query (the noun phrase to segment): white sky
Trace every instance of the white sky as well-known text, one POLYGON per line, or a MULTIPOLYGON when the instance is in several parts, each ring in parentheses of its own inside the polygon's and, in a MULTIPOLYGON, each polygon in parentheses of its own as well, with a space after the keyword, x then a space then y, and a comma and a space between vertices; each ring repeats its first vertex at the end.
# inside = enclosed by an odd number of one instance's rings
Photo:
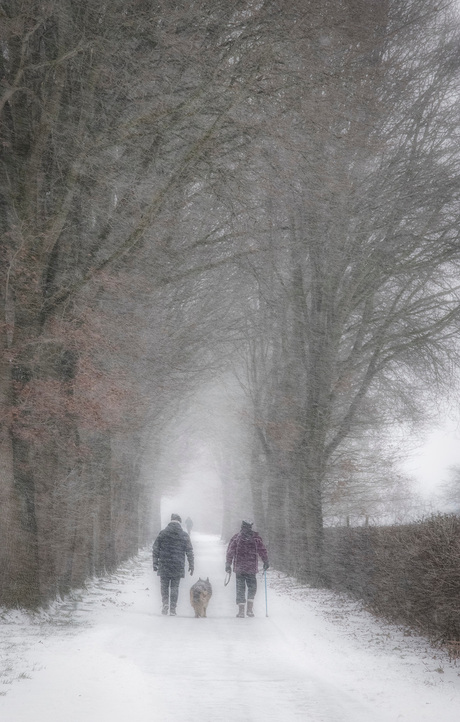
POLYGON ((191 533, 196 553, 196 575, 182 580, 177 617, 161 616, 158 578, 152 573, 150 551, 112 577, 95 583, 78 600, 65 602, 47 617, 32 622, 20 611, 1 614, 0 719, 4 722, 231 722, 370 722, 458 722, 460 705, 460 669, 421 638, 403 635, 403 631, 376 621, 354 603, 343 601, 328 591, 307 589, 269 569, 268 618, 265 614, 264 586, 259 584, 254 619, 236 619, 234 579, 224 588, 224 547, 217 537, 191 533), (195 619, 189 601, 188 587, 201 576, 210 576, 214 591, 206 619, 195 619))
POLYGON ((453 465, 460 465, 460 430, 458 421, 447 421, 443 427, 428 434, 424 440, 403 466, 404 471, 416 477, 420 485, 421 491, 427 494, 436 490, 440 482, 445 481, 449 475, 449 467, 453 465))

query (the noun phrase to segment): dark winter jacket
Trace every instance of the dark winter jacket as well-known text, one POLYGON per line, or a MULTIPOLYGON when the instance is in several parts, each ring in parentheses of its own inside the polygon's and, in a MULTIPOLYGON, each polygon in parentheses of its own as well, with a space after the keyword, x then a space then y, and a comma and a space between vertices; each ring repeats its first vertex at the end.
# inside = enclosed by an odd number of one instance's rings
POLYGON ((233 536, 230 541, 227 548, 226 560, 227 564, 233 564, 233 569, 236 574, 240 573, 257 574, 258 570, 258 556, 260 556, 263 562, 268 562, 268 553, 259 534, 251 530, 250 532, 241 531, 233 536))
POLYGON ((152 548, 154 569, 157 568, 158 575, 162 576, 179 578, 185 576, 185 557, 186 555, 190 567, 193 571, 194 563, 194 559, 193 548, 189 536, 182 528, 179 522, 171 521, 159 534, 154 543, 152 548))

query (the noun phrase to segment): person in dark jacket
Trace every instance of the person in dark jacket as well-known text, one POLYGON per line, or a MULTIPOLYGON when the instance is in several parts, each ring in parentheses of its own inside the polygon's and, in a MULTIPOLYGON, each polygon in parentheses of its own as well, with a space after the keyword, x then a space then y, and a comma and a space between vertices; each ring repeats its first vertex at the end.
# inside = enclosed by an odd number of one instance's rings
POLYGON ((232 566, 236 576, 236 602, 238 606, 237 617, 245 617, 246 589, 247 587, 247 608, 246 612, 248 617, 254 617, 253 603, 257 590, 258 557, 262 558, 264 571, 269 568, 268 553, 259 534, 252 529, 253 522, 243 521, 241 525, 241 530, 231 538, 227 548, 225 571, 231 574, 232 566))
POLYGON ((153 569, 161 578, 162 614, 175 616, 179 589, 180 579, 185 576, 185 555, 188 561, 188 570, 192 576, 194 569, 194 557, 193 548, 189 536, 181 527, 181 517, 177 514, 172 514, 170 523, 160 532, 153 545, 152 551, 153 557, 153 569))

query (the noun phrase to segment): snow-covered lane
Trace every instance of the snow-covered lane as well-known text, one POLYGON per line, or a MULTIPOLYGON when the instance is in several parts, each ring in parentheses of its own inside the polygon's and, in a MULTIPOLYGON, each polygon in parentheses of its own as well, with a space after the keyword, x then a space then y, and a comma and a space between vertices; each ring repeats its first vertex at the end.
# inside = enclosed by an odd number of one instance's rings
POLYGON ((256 619, 237 619, 233 580, 224 588, 224 547, 216 537, 193 535, 197 574, 182 581, 177 617, 162 617, 158 578, 152 574, 149 555, 145 555, 136 572, 101 585, 100 592, 82 600, 77 611, 80 620, 91 625, 68 633, 53 633, 36 640, 28 652, 32 670, 29 678, 12 683, 6 696, 0 696, 0 719, 4 722, 134 722, 219 721, 223 722, 305 720, 309 722, 391 722, 396 719, 417 722, 439 719, 449 722, 458 719, 459 684, 446 688, 452 699, 444 701, 438 690, 399 677, 405 664, 386 652, 379 658, 374 651, 352 644, 347 635, 319 615, 312 606, 269 589, 269 617, 265 616, 264 588, 261 584, 256 600, 256 619), (199 577, 209 577, 214 588, 207 619, 195 619, 189 601, 188 587, 199 577), (397 665, 394 675, 388 671, 393 662, 397 665))

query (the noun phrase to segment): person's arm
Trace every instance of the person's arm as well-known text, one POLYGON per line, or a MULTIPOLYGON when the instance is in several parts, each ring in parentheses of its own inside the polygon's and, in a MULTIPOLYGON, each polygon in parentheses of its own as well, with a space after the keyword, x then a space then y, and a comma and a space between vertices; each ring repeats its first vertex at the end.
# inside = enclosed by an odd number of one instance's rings
POLYGON ((189 571, 191 575, 193 575, 194 569, 194 553, 190 538, 188 534, 186 534, 186 546, 185 551, 187 558, 189 566, 189 571))
POLYGON ((161 539, 159 534, 153 545, 152 549, 153 567, 154 571, 158 571, 159 559, 161 544, 161 539))
POLYGON ((257 539, 257 552, 262 560, 263 562, 263 569, 266 570, 269 568, 268 552, 260 536, 257 539))
POLYGON ((226 564, 225 569, 227 573, 232 571, 232 563, 235 553, 236 538, 234 535, 230 541, 227 548, 226 557, 226 564))

